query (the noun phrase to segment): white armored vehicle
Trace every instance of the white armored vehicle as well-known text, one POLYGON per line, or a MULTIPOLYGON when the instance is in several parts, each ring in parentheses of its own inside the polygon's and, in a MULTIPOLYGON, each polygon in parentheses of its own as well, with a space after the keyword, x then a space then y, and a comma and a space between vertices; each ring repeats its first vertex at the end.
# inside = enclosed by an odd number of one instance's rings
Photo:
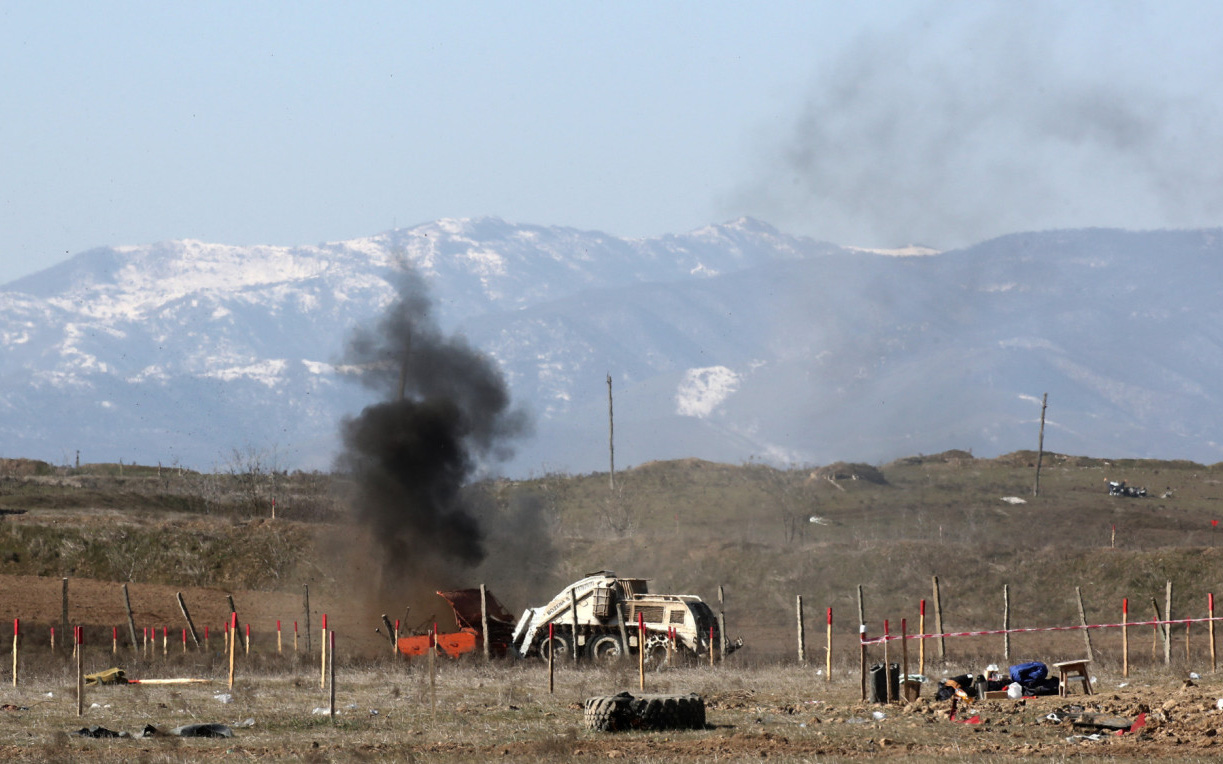
POLYGON ((621 578, 608 571, 599 571, 571 584, 544 606, 527 609, 517 623, 511 643, 519 656, 585 657, 598 661, 610 661, 639 651, 644 643, 646 661, 659 665, 669 656, 669 649, 681 655, 702 656, 720 648, 727 654, 739 648, 743 641, 724 642, 717 618, 709 606, 695 595, 649 594, 647 579, 621 578), (641 620, 644 624, 644 633, 638 633, 641 620), (549 639, 549 623, 554 627, 549 639))

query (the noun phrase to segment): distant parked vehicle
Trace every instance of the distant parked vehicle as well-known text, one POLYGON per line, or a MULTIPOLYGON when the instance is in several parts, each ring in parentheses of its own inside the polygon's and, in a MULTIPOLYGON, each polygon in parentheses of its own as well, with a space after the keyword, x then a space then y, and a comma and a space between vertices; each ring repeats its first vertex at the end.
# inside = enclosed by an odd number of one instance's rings
POLYGON ((1109 495, 1115 496, 1138 497, 1144 497, 1148 494, 1145 487, 1140 487, 1128 486, 1125 481, 1108 481, 1109 489, 1109 495))

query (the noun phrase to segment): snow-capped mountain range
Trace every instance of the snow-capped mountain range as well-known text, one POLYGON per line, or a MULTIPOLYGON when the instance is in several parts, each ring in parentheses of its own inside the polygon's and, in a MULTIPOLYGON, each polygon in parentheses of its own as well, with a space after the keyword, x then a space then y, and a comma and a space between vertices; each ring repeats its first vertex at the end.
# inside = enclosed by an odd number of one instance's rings
POLYGON ((531 413, 536 429, 499 470, 512 476, 608 469, 607 374, 613 379, 617 468, 663 458, 697 457, 719 461, 818 464, 840 459, 871 462, 959 447, 983 456, 1036 446, 1041 394, 1050 394, 1045 447, 1064 453, 1192 459, 1213 464, 1223 455, 1223 230, 1132 232, 1096 229, 1015 234, 956 251, 858 249, 787 235, 759 221, 743 219, 679 235, 629 240, 595 232, 482 219, 438 221, 357 240, 296 247, 236 246, 189 241, 96 249, 0 288, 0 454, 68 463, 74 459, 224 468, 240 452, 260 451, 285 468, 327 469, 337 451, 339 424, 374 399, 343 363, 343 347, 353 328, 373 323, 394 298, 394 274, 408 266, 425 275, 441 326, 497 359, 516 403, 531 413))

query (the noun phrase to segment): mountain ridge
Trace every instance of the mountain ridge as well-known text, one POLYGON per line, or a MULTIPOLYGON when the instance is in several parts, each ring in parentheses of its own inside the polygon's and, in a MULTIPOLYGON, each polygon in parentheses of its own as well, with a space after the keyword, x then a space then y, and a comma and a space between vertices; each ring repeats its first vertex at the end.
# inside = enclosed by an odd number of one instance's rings
POLYGON ((986 454, 1030 447, 1035 435, 1033 401, 1050 392, 1050 433, 1059 451, 1217 461, 1223 344, 1219 230, 1136 232, 1092 228, 1011 234, 960 250, 896 257, 785 234, 748 217, 682 234, 634 240, 562 227, 520 225, 490 218, 440 220, 343 242, 295 247, 244 247, 187 240, 91 250, 0 288, 0 346, 4 351, 1 436, 12 455, 65 461, 78 448, 103 459, 214 465, 249 447, 278 450, 287 467, 327 468, 340 422, 373 400, 342 366, 345 336, 376 318, 394 297, 393 275, 407 263, 428 281, 440 325, 496 358, 516 400, 535 415, 538 431, 502 469, 514 473, 601 470, 607 462, 607 373, 615 387, 617 460, 626 464, 689 456, 734 462, 879 461, 907 454, 963 448, 986 454))

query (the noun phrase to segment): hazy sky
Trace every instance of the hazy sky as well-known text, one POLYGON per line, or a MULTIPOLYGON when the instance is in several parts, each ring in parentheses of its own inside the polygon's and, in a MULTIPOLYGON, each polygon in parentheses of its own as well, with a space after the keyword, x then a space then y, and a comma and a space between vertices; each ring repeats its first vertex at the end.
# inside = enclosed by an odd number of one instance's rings
POLYGON ((1223 2, 1037 2, 249 3, 5 2, 0 13, 0 285, 91 247, 187 238, 238 244, 306 244, 361 236, 444 217, 496 215, 516 222, 567 225, 634 237, 684 231, 749 213, 790 231, 847 244, 887 246, 916 242, 947 249, 1006 232, 1072 226, 1179 227, 1223 224, 1223 44, 1223 2))

